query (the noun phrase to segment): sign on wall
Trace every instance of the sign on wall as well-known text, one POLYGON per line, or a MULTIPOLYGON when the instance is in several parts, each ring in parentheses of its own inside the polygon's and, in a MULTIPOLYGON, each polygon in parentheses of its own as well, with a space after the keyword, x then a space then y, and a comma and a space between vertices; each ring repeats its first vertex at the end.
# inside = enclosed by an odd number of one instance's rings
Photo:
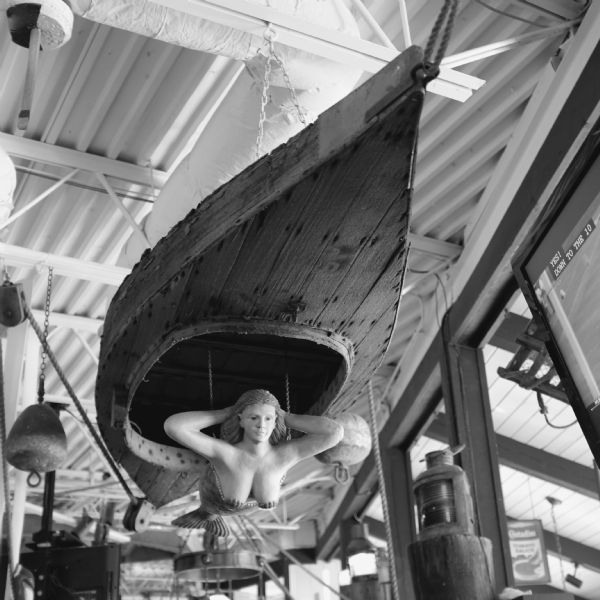
POLYGON ((541 520, 531 520, 511 521, 507 522, 509 542, 515 585, 533 585, 546 583, 550 581, 550 576, 543 536, 541 520))

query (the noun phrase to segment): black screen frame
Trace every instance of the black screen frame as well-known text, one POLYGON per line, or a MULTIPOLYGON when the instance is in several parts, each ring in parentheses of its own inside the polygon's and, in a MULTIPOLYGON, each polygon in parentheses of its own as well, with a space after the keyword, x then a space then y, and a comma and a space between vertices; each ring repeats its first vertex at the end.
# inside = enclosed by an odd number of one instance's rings
MULTIPOLYGON (((520 247, 515 254, 511 262, 513 273, 537 324, 543 330, 546 346, 595 461, 600 466, 600 405, 588 407, 569 367, 562 348, 548 320, 544 309, 536 294, 534 286, 535 282, 528 270, 533 271, 531 266, 537 259, 539 271, 540 248, 556 230, 555 224, 564 216, 568 216, 571 223, 582 217, 596 199, 591 197, 587 203, 584 197, 586 190, 586 175, 592 171, 600 170, 600 135, 589 135, 552 192, 548 201, 520 247)), ((590 130, 594 132, 600 131, 600 118, 590 130)), ((595 326, 600 330, 600 322, 595 326)), ((595 234, 600 235, 600 229, 595 234)), ((589 177, 587 183, 589 189, 589 177)))

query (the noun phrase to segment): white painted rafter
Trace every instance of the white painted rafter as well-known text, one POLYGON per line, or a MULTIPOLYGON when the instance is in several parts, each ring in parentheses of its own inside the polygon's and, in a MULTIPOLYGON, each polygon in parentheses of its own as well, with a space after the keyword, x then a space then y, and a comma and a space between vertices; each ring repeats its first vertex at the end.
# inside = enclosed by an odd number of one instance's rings
POLYGON ((125 277, 130 273, 130 269, 117 266, 105 265, 100 263, 37 251, 32 249, 17 246, 0 242, 0 258, 6 266, 26 268, 38 268, 42 266, 49 265, 54 268, 54 274, 116 286, 120 285, 125 277))
MULTIPOLYGON (((278 42, 331 60, 361 68, 368 72, 373 73, 378 71, 398 55, 398 51, 385 45, 381 45, 317 25, 269 7, 247 2, 243 0, 153 0, 156 4, 257 36, 263 36, 266 25, 270 24, 277 37, 278 42)), ((486 82, 478 78, 445 68, 443 73, 428 86, 428 90, 464 102, 473 92, 486 82)))
POLYGON ((37 141, 18 136, 0 132, 0 146, 11 156, 42 163, 93 172, 100 172, 107 176, 151 188, 162 188, 168 176, 164 171, 157 169, 151 169, 123 161, 112 159, 37 141))

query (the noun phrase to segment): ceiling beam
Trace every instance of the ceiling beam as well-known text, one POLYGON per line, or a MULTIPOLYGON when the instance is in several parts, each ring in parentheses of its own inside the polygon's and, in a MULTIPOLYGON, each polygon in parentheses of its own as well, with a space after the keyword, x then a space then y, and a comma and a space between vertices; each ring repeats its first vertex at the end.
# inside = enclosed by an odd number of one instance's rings
POLYGON ((500 321, 498 326, 490 337, 488 343, 493 346, 512 353, 517 352, 521 345, 516 340, 526 332, 530 319, 510 312, 506 312, 500 321))
POLYGON ((510 261, 529 234, 530 229, 565 177, 578 177, 573 166, 582 162, 574 158, 581 153, 590 154, 597 141, 591 133, 600 114, 600 100, 596 74, 600 53, 597 31, 600 26, 600 5, 593 4, 590 8, 556 73, 552 73, 545 85, 539 85, 524 114, 524 121, 502 157, 503 164, 498 169, 480 201, 481 211, 475 218, 472 233, 458 263, 454 285, 455 302, 449 316, 449 328, 456 343, 479 345, 490 328, 491 324, 510 299, 516 288, 510 261), (575 114, 580 116, 577 121, 572 120, 575 114))
POLYGON ((71 169, 79 169, 91 172, 100 173, 110 177, 151 188, 161 189, 167 179, 167 173, 164 171, 108 158, 50 144, 18 136, 0 132, 0 146, 11 156, 46 164, 59 166, 71 169))
MULTIPOLYGON (((504 436, 496 434, 496 440, 499 462, 504 465, 537 478, 554 484, 598 501, 600 493, 595 472, 591 468, 539 449, 533 447, 504 436)), ((440 413, 429 425, 424 435, 438 441, 448 442, 446 416, 440 413)))
POLYGON ((460 245, 430 237, 413 233, 409 233, 407 237, 411 250, 428 254, 444 260, 457 258, 461 253, 464 248, 460 245))
MULTIPOLYGON (((588 566, 595 570, 600 570, 600 550, 585 545, 560 535, 560 544, 563 558, 569 559, 578 564, 588 566)), ((385 541, 386 537, 385 525, 382 521, 369 517, 364 517, 362 522, 367 524, 369 535, 378 540, 385 541)), ((554 533, 544 529, 543 533, 546 550, 554 554, 559 555, 554 533)))
MULTIPOLYGON (((50 312, 49 318, 49 322, 52 327, 57 327, 92 333, 99 334, 104 322, 103 320, 94 318, 55 312, 50 312)), ((37 309, 30 310, 37 322, 43 322, 45 317, 44 311, 37 309)))
MULTIPOLYGON (((398 50, 315 24, 292 15, 284 13, 274 8, 240 0, 153 0, 156 4, 251 34, 262 37, 265 32, 267 24, 271 24, 277 35, 277 42, 295 48, 335 61, 357 67, 371 73, 376 73, 399 54, 398 50)), ((482 79, 458 72, 448 68, 444 68, 437 79, 428 86, 428 90, 463 102, 485 83, 482 79)))
POLYGON ((91 261, 42 252, 27 248, 0 242, 0 258, 6 266, 25 268, 36 268, 46 266, 52 266, 55 274, 119 287, 123 280, 130 272, 129 268, 107 265, 91 261))

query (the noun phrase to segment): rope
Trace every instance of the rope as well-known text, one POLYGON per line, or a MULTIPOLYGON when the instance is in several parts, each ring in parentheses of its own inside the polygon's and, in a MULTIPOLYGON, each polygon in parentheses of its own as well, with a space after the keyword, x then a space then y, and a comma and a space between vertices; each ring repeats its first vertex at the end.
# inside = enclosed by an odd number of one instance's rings
POLYGON ((14 540, 12 539, 11 524, 10 495, 8 476, 8 464, 6 459, 5 444, 7 435, 6 428, 3 365, 2 346, 0 342, 0 442, 2 454, 2 461, 3 489, 5 504, 5 508, 3 518, 5 518, 6 534, 8 553, 7 567, 9 572, 10 588, 12 594, 13 600, 18 599, 18 592, 12 562, 14 540))
POLYGON ((97 432, 67 379, 56 358, 33 315, 26 304, 24 310, 26 316, 39 339, 44 351, 50 360, 85 424, 88 428, 92 436, 127 495, 134 504, 138 504, 138 498, 136 498, 123 477, 112 457, 106 448, 102 440, 97 432))
POLYGON ((208 350, 208 373, 209 395, 209 399, 211 411, 214 407, 213 383, 212 355, 211 350, 208 350))
POLYGON ((377 427, 374 396, 372 383, 369 379, 368 386, 369 410, 371 433, 373 441, 373 449, 379 482, 379 489, 384 519, 386 533, 387 549, 389 558, 393 600, 400 600, 399 584, 395 564, 395 556, 389 508, 388 504, 383 467, 379 442, 379 433, 377 427))
POLYGON ((268 537, 263 535, 251 519, 247 516, 242 515, 240 518, 251 526, 259 538, 270 544, 288 559, 320 584, 331 591, 337 596, 343 600, 352 600, 349 597, 332 587, 309 570, 292 555, 288 552, 285 549, 268 537))
POLYGON ((457 10, 458 0, 445 0, 444 4, 435 23, 426 46, 424 56, 425 62, 437 68, 441 62, 447 49, 457 10))

